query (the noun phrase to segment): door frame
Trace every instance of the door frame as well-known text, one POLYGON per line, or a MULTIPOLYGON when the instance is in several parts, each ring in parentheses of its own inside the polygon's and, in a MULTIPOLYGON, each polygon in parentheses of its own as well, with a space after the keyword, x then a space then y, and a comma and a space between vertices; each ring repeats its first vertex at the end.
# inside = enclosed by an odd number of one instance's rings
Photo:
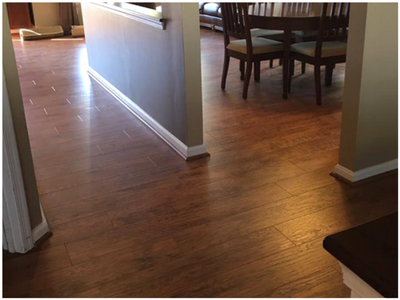
POLYGON ((11 252, 25 253, 34 247, 34 243, 31 227, 21 168, 11 112, 5 76, 3 70, 3 248, 11 252))

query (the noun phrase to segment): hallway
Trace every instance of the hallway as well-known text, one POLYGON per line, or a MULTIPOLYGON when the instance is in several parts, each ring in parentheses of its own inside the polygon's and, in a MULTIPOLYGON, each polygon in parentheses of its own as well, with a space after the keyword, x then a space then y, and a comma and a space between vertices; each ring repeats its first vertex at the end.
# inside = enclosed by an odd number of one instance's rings
POLYGON ((321 246, 325 236, 397 211, 397 173, 363 185, 352 187, 335 180, 329 174, 338 161, 344 65, 335 69, 332 87, 324 89, 322 107, 315 106, 312 69, 302 76, 297 68, 289 101, 281 100, 281 67, 269 68, 267 62, 262 66, 261 83, 250 82, 248 101, 242 99, 238 62, 232 61, 225 92, 220 90, 223 50, 223 34, 201 29, 205 143, 211 157, 186 163, 149 129, 86 74, 86 57, 84 40, 43 40, 31 42, 14 42, 36 174, 43 207, 54 235, 29 254, 4 261, 3 296, 8 297, 349 297, 350 291, 343 283, 338 263, 321 246))

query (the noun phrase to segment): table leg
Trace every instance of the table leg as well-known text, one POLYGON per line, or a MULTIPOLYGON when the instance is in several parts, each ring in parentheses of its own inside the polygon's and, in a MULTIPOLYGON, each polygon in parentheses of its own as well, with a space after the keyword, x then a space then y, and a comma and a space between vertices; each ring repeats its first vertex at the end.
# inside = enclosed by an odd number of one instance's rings
POLYGON ((283 66, 283 96, 282 94, 283 99, 288 99, 289 80, 290 72, 289 68, 290 58, 291 37, 291 33, 290 26, 286 26, 284 30, 284 42, 283 40, 284 45, 283 66))

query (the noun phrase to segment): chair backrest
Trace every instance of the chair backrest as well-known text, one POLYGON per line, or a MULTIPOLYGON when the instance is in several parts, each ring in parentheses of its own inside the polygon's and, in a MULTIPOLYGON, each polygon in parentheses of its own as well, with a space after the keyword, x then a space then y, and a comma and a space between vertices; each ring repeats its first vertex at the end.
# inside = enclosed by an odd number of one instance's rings
POLYGON ((316 57, 320 57, 322 48, 323 42, 330 41, 345 41, 347 40, 349 20, 350 10, 350 3, 324 3, 322 8, 321 15, 320 26, 318 32, 316 47, 316 57))
POLYGON ((225 47, 230 43, 230 37, 241 39, 246 39, 248 53, 252 53, 252 43, 250 29, 249 25, 248 8, 248 3, 226 3, 222 2, 221 5, 221 9, 223 25, 225 47))
POLYGON ((282 17, 284 16, 303 15, 308 15, 310 12, 311 3, 282 3, 281 15, 282 17))
POLYGON ((275 5, 275 3, 271 2, 260 2, 256 3, 249 3, 248 13, 249 15, 264 16, 269 17, 273 16, 275 5))

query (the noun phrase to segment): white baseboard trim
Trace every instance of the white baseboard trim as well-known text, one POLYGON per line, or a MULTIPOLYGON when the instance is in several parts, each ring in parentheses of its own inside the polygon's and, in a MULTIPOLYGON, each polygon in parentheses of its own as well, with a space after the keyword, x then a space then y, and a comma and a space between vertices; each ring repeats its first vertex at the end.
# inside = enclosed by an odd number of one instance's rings
POLYGON ((387 172, 394 170, 398 168, 398 158, 390 161, 376 165, 363 169, 354 172, 338 164, 334 167, 333 173, 351 182, 356 182, 362 180, 387 172))
POLYGON ((46 218, 41 205, 40 206, 42 218, 42 222, 38 225, 32 230, 32 235, 33 243, 35 243, 47 233, 50 232, 50 228, 49 226, 46 218))
POLYGON ((383 296, 363 280, 343 264, 339 262, 340 265, 342 269, 343 276, 343 280, 344 284, 348 286, 351 289, 352 293, 351 292, 352 298, 384 298, 383 296))
POLYGON ((196 156, 204 155, 208 154, 206 148, 204 144, 190 147, 187 146, 177 138, 161 125, 130 99, 121 92, 114 86, 94 70, 90 67, 88 67, 88 74, 101 85, 113 96, 132 113, 154 132, 163 140, 182 157, 186 160, 196 156))

